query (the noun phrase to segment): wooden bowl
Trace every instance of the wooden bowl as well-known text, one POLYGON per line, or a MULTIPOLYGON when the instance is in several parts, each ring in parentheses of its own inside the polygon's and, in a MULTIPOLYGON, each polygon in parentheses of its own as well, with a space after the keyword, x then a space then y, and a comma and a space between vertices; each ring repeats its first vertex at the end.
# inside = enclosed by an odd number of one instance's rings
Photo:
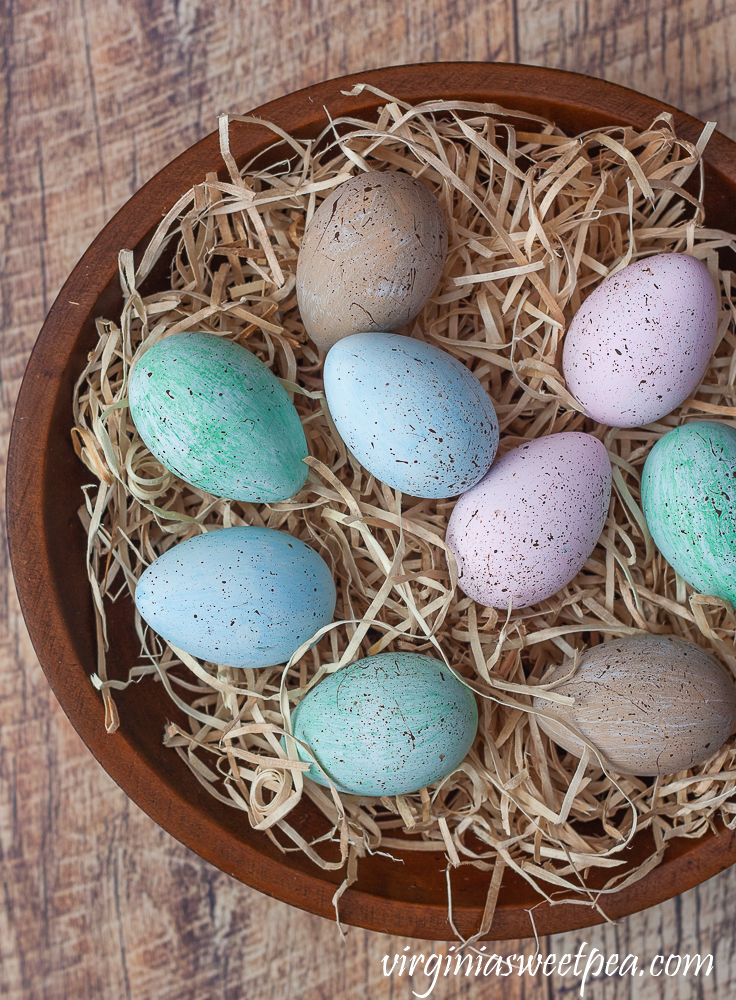
MULTIPOLYGON (((10 553, 21 605, 38 658, 64 711, 93 754, 124 791, 162 827, 202 857, 252 887, 314 913, 333 918, 332 896, 344 874, 321 871, 299 852, 282 855, 263 834, 251 830, 243 813, 220 804, 206 793, 178 757, 162 745, 163 728, 173 712, 161 686, 147 681, 115 696, 123 724, 114 736, 105 733, 102 701, 89 679, 96 669, 95 628, 85 566, 85 534, 77 516, 82 486, 92 478, 71 449, 72 388, 95 341, 94 318, 118 314, 122 305, 116 258, 120 248, 135 248, 138 257, 162 215, 208 171, 224 171, 215 132, 175 159, 131 198, 86 251, 54 303, 32 353, 18 399, 11 435, 7 492, 10 553)), ((547 116, 571 134, 595 127, 626 123, 642 130, 663 110, 672 113, 678 135, 694 142, 703 127, 697 120, 638 93, 586 76, 529 66, 476 63, 443 63, 390 68, 333 80, 281 98, 253 112, 300 137, 314 137, 326 122, 325 105, 332 115, 368 115, 382 102, 368 91, 351 98, 341 93, 364 81, 412 103, 438 97, 490 102, 547 116)), ((403 865, 378 856, 361 860, 358 882, 342 896, 340 911, 343 921, 383 932, 433 939, 454 939, 447 917, 444 855, 405 852, 403 865)), ((736 834, 720 829, 697 840, 675 839, 668 848, 664 862, 638 883, 602 901, 612 919, 653 905, 707 879, 736 861, 736 834)), ((736 231, 736 144, 716 132, 709 142, 705 163, 708 219, 720 228, 736 231)), ((507 869, 490 937, 498 939, 530 936, 532 928, 527 909, 540 901, 526 881, 507 869)), ((452 872, 454 920, 465 937, 477 931, 481 918, 489 877, 468 866, 452 872)), ((123 677, 139 657, 130 602, 121 600, 110 609, 110 677, 123 677)), ((596 910, 565 903, 535 909, 535 923, 542 935, 600 923, 596 910)), ((241 164, 272 143, 273 133, 253 123, 232 126, 233 153, 241 164)), ((319 828, 320 818, 306 799, 291 820, 307 836, 319 828)), ((634 862, 651 851, 651 836, 640 834, 628 853, 634 862)))

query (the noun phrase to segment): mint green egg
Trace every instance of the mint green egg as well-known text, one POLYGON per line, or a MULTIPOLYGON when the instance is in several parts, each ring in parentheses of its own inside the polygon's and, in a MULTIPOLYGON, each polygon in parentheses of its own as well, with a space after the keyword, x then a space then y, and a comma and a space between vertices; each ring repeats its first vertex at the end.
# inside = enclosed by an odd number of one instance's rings
POLYGON ((655 444, 646 460, 642 476, 642 504, 646 520, 654 542, 664 557, 683 579, 701 593, 723 598, 736 607, 736 429, 721 422, 700 421, 687 424, 670 431, 655 444))
POLYGON ((297 411, 278 379, 254 354, 235 342, 207 333, 180 333, 159 341, 144 354, 132 373, 129 389, 130 411, 137 430, 147 447, 165 467, 188 483, 219 497, 258 503, 285 500, 297 493, 305 483, 308 469, 303 460, 308 454, 305 436, 297 411))
MULTIPOLYGON (((474 694, 440 661, 419 653, 399 652, 368 656, 322 679, 297 706, 292 715, 294 736, 308 744, 318 761, 340 792, 369 796, 382 796, 415 792, 447 776, 462 762, 474 740, 479 720, 474 694)), ((306 774, 320 785, 328 784, 314 765, 306 774)), ((311 762, 309 754, 297 744, 300 760, 311 762)))

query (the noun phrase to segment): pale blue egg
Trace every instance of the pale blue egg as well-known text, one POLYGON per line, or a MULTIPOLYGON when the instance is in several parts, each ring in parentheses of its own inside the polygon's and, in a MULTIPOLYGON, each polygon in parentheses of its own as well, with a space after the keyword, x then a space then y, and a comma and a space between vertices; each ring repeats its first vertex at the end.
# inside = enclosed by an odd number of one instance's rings
POLYGON ((333 618, 337 594, 330 570, 320 555, 304 542, 284 532, 260 527, 234 527, 209 531, 172 547, 147 567, 136 586, 135 603, 143 619, 166 640, 193 656, 228 666, 258 668, 285 663, 302 643, 333 618))
POLYGON ((412 338, 388 333, 362 333, 345 338, 329 349, 324 368, 325 393, 332 418, 344 442, 362 465, 380 481, 412 496, 424 498, 447 498, 467 491, 485 475, 494 459, 499 441, 498 423, 493 403, 478 379, 465 365, 440 349, 412 338))
MULTIPOLYGON (((441 661, 422 654, 400 652, 371 655, 329 675, 304 696, 292 714, 293 734, 308 745, 339 791, 358 795, 377 796, 412 793, 447 776, 460 764, 469 751, 477 731, 478 713, 474 695, 441 661)), ((328 783, 314 765, 307 775, 321 785, 328 783)), ((305 762, 313 761, 306 750, 298 746, 298 756, 305 762)))

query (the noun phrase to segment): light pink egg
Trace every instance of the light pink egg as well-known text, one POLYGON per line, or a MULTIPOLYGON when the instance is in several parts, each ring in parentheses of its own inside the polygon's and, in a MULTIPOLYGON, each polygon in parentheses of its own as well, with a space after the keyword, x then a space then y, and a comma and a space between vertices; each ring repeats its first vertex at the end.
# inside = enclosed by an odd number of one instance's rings
POLYGON ((662 418, 686 400, 699 385, 715 347, 718 311, 716 290, 706 265, 686 254, 660 254, 635 262, 604 281, 588 297, 572 319, 564 341, 562 367, 567 386, 589 416, 605 425, 635 428, 662 418))
POLYGON ((579 572, 594 549, 604 525, 611 494, 611 465, 604 445, 593 436, 579 432, 563 432, 540 438, 515 448, 496 461, 484 478, 458 500, 449 521, 446 540, 459 565, 459 589, 481 604, 501 609, 526 607, 553 596, 579 572))

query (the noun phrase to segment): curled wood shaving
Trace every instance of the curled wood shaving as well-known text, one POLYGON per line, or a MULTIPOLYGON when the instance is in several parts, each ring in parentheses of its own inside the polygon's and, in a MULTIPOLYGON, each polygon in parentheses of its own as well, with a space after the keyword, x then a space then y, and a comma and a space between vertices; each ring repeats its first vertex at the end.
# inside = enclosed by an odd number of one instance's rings
POLYGON ((489 932, 504 870, 513 869, 551 903, 566 898, 604 911, 606 896, 643 877, 659 863, 672 836, 701 837, 719 815, 729 828, 736 826, 736 750, 732 741, 698 769, 656 780, 607 774, 592 743, 581 761, 565 754, 538 729, 531 695, 562 700, 543 675, 566 656, 618 635, 672 633, 708 649, 736 671, 733 609, 721 600, 693 593, 654 549, 640 506, 640 472, 651 445, 672 427, 701 415, 736 421, 733 274, 719 268, 718 249, 735 246, 732 235, 704 227, 702 155, 712 124, 695 145, 676 137, 670 115, 661 115, 644 134, 623 126, 566 137, 551 121, 492 105, 440 100, 415 107, 375 91, 385 102, 374 121, 335 119, 317 141, 299 142, 276 128, 270 168, 254 163, 239 169, 228 149, 232 116, 220 118, 220 139, 230 181, 208 174, 164 218, 136 270, 131 251, 119 254, 124 306, 120 317, 97 320, 98 341, 76 385, 73 446, 94 477, 79 511, 89 536, 87 560, 97 623, 99 663, 93 681, 104 697, 108 731, 120 725, 113 692, 145 677, 162 684, 185 723, 169 724, 164 739, 214 797, 245 813, 282 851, 301 850, 323 869, 345 868, 347 875, 334 900, 358 878, 358 860, 368 854, 444 850, 450 869, 471 863, 488 876, 487 903, 476 938, 489 932), (333 187, 363 169, 405 170, 436 193, 450 221, 450 246, 443 278, 424 310, 404 332, 450 352, 473 370, 494 399, 501 427, 501 453, 540 435, 583 428, 603 440, 613 463, 613 494, 604 533, 581 573, 551 600, 508 615, 476 605, 456 588, 457 566, 443 539, 453 502, 405 498, 370 477, 345 448, 326 409, 321 380, 322 354, 307 338, 295 303, 295 265, 306 223, 333 187), (282 666, 253 672, 201 662, 159 640, 136 615, 142 660, 124 679, 107 677, 106 602, 134 592, 139 573, 164 550, 205 530, 247 524, 283 529, 313 545, 331 567, 338 589, 337 620, 282 666), (127 407, 128 373, 144 351, 163 336, 195 328, 244 343, 280 377, 301 415, 310 448, 308 484, 291 501, 261 506, 219 499, 180 481, 158 463, 138 438, 127 407), (388 649, 408 649, 440 656, 478 693, 481 720, 474 748, 456 772, 421 793, 381 799, 346 796, 304 780, 305 765, 297 761, 289 716, 296 702, 325 675, 360 657, 388 649), (607 429, 587 420, 565 387, 559 364, 565 325, 588 293, 605 277, 640 257, 665 251, 685 252, 706 261, 719 291, 718 346, 699 390, 674 413, 643 429, 607 429), (305 795, 324 816, 324 834, 309 844, 287 820, 305 795), (159 256, 174 246, 170 287, 150 294, 140 290, 159 256), (633 870, 621 854, 637 831, 650 828, 656 850, 633 870), (611 873, 601 889, 589 889, 587 876, 596 869, 611 873))

